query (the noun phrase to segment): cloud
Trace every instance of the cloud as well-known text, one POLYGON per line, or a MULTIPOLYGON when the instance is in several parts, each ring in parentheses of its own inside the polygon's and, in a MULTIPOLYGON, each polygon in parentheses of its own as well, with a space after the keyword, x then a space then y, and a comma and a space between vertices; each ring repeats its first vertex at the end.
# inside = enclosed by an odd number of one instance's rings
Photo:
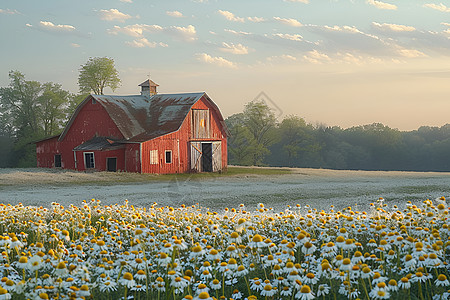
POLYGON ((74 26, 70 25, 56 25, 51 22, 47 21, 40 21, 39 26, 44 29, 49 31, 60 32, 71 32, 76 30, 76 28, 74 26))
POLYGON ((289 19, 285 18, 275 17, 273 19, 279 22, 289 26, 295 27, 299 27, 304 26, 298 20, 290 18, 289 19))
POLYGON ((195 27, 191 25, 185 27, 173 26, 168 27, 164 27, 157 25, 137 24, 122 27, 118 26, 114 26, 112 29, 108 29, 108 33, 115 35, 122 33, 126 35, 134 37, 143 38, 145 33, 162 33, 170 35, 176 38, 176 39, 191 42, 197 40, 196 31, 195 27))
POLYGON ((278 34, 273 34, 273 36, 280 37, 278 38, 290 40, 293 41, 302 41, 303 39, 303 37, 301 35, 297 34, 288 34, 276 33, 278 34))
POLYGON ((127 3, 133 3, 132 0, 120 0, 120 2, 127 3))
POLYGON ((238 44, 236 45, 232 43, 229 44, 224 42, 223 41, 222 46, 223 46, 220 50, 234 54, 241 55, 250 53, 249 52, 249 48, 241 44, 238 44))
POLYGON ((267 57, 267 61, 274 62, 289 62, 296 61, 297 59, 297 58, 291 55, 283 54, 282 55, 276 56, 267 57))
POLYGON ((229 29, 224 29, 225 32, 228 32, 238 36, 245 36, 252 35, 252 33, 241 31, 237 31, 229 29))
POLYGON ((307 54, 303 56, 304 59, 309 62, 315 64, 320 64, 324 63, 331 62, 331 58, 327 55, 323 53, 318 52, 317 50, 315 50, 307 52, 307 54))
POLYGON ((443 12, 450 12, 450 8, 441 3, 439 5, 430 3, 426 3, 428 4, 424 4, 423 6, 429 8, 443 12))
POLYGON ((411 32, 416 30, 414 27, 410 26, 394 24, 385 23, 381 24, 376 22, 372 22, 372 26, 377 29, 383 31, 405 32, 411 32))
POLYGON ((213 57, 205 53, 198 53, 200 54, 196 54, 197 60, 204 63, 216 65, 221 67, 236 68, 236 64, 223 58, 224 57, 213 57))
POLYGON ((381 1, 373 0, 368 0, 367 3, 373 6, 374 6, 379 9, 390 10, 397 10, 397 6, 392 4, 386 3, 381 1))
POLYGON ((70 43, 71 47, 76 48, 82 47, 78 44, 76 43, 71 43, 71 45, 70 43))
POLYGON ((220 14, 228 20, 230 21, 237 22, 245 22, 244 18, 238 17, 235 16, 232 12, 228 11, 218 10, 219 15, 220 14))
POLYGON ((427 57, 427 55, 420 51, 413 49, 401 49, 397 52, 402 56, 408 58, 414 58, 423 57, 427 57))
POLYGON ((10 15, 19 14, 21 13, 16 10, 6 9, 0 9, 0 14, 10 15))
POLYGON ((120 33, 134 37, 143 37, 143 34, 146 32, 152 33, 159 32, 163 31, 163 27, 157 25, 137 24, 133 24, 135 25, 130 25, 123 27, 118 26, 114 26, 113 29, 108 29, 107 32, 111 34, 116 35, 120 33))
POLYGON ((267 20, 261 17, 247 17, 247 21, 248 19, 249 21, 257 23, 264 22, 267 20))
POLYGON ((284 0, 284 2, 295 2, 300 3, 309 4, 309 0, 284 0))
POLYGON ((443 22, 439 24, 446 26, 450 26, 450 23, 447 23, 443 22))
POLYGON ((158 43, 154 42, 150 42, 145 38, 140 38, 142 39, 134 40, 131 42, 126 42, 127 45, 132 47, 139 48, 143 48, 147 47, 150 48, 154 48, 158 46, 163 47, 168 47, 168 45, 164 43, 160 42, 158 43))
POLYGON ((184 17, 182 13, 178 11, 166 11, 166 14, 169 16, 173 17, 180 18, 184 17))
POLYGON ((124 13, 123 13, 116 9, 110 9, 108 10, 100 10, 99 13, 100 17, 102 20, 111 21, 117 21, 122 22, 133 17, 129 15, 124 13))
POLYGON ((192 25, 188 25, 187 27, 171 26, 167 28, 164 29, 164 33, 165 32, 179 39, 190 42, 197 40, 196 31, 195 27, 192 25))

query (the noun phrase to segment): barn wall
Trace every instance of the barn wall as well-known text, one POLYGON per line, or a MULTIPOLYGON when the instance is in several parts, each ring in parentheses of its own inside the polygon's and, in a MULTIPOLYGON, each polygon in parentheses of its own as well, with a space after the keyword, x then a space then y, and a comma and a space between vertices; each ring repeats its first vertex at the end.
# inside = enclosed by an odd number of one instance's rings
MULTIPOLYGON (((103 136, 121 139, 123 136, 102 105, 99 102, 93 103, 92 99, 89 99, 80 110, 76 118, 71 125, 63 140, 60 144, 60 148, 62 153, 62 161, 66 167, 63 168, 75 169, 75 163, 72 149, 77 146, 91 139, 95 136, 103 136)), ((77 166, 84 166, 84 160, 79 160, 77 155, 77 166)))
MULTIPOLYGON (((54 166, 54 155, 57 154, 61 154, 59 149, 58 136, 53 138, 42 141, 36 143, 36 151, 37 163, 37 167, 48 168, 53 168, 54 166)), ((62 168, 64 168, 64 165, 62 165, 62 168)))
POLYGON ((116 150, 96 151, 76 151, 77 163, 77 170, 82 171, 90 171, 88 170, 97 171, 107 171, 107 158, 117 158, 117 171, 125 171, 125 149, 114 149, 116 150), (94 154, 95 168, 86 170, 85 166, 84 159, 84 153, 89 152, 95 153, 94 154))
POLYGON ((142 143, 142 173, 157 173, 161 174, 174 173, 182 173, 190 171, 189 170, 188 146, 189 134, 188 128, 190 128, 188 122, 184 122, 179 131, 167 135, 142 143), (150 150, 158 150, 158 164, 150 164, 150 150), (172 151, 172 163, 165 163, 165 153, 166 149, 172 151))
POLYGON ((127 144, 125 150, 125 170, 128 172, 135 172, 140 173, 141 171, 141 163, 140 144, 138 143, 136 144, 127 144))

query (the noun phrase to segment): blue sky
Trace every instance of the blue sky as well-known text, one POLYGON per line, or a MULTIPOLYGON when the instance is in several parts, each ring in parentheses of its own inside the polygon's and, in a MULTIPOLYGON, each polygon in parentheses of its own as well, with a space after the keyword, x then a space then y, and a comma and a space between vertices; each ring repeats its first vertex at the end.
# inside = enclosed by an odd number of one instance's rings
POLYGON ((139 92, 138 84, 147 79, 148 73, 159 86, 160 93, 206 91, 222 110, 225 117, 241 111, 246 103, 252 100, 263 90, 279 110, 280 117, 293 114, 303 117, 307 122, 346 127, 377 122, 402 130, 411 130, 423 125, 440 126, 450 122, 450 3, 430 0, 405 1, 345 0, 286 0, 246 1, 181 0, 161 1, 127 0, 89 1, 47 0, 1 0, 0 5, 0 32, 2 43, 0 50, 0 87, 9 84, 8 70, 20 70, 30 80, 60 82, 66 90, 77 92, 78 68, 91 57, 109 57, 114 59, 123 85, 114 93, 121 94, 135 94, 139 92))

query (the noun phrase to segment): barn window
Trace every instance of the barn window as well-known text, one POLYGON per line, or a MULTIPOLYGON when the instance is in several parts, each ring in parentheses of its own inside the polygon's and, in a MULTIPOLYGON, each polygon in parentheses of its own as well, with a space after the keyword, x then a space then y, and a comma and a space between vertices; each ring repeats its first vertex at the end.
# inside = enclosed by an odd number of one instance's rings
POLYGON ((91 169, 95 168, 94 152, 86 152, 84 153, 85 167, 87 169, 91 169))
POLYGON ((158 150, 150 150, 150 164, 158 164, 158 150))
POLYGON ((172 163, 172 151, 170 150, 166 150, 165 153, 165 163, 169 164, 172 163))
POLYGON ((55 154, 54 159, 54 167, 57 168, 61 168, 61 154, 55 154))

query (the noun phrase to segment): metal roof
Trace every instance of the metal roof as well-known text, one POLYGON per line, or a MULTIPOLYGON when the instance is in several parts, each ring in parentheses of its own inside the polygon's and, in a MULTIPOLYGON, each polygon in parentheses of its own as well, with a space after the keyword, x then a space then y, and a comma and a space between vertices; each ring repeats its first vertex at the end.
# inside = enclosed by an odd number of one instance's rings
POLYGON ((77 146, 72 150, 77 151, 86 151, 111 150, 120 148, 124 145, 116 141, 106 137, 95 137, 77 146))
POLYGON ((124 137, 125 142, 142 142, 177 131, 181 126, 193 105, 203 97, 211 104, 219 117, 219 121, 228 133, 224 120, 217 106, 203 91, 199 93, 161 94, 157 94, 150 97, 138 95, 126 96, 94 95, 88 96, 77 108, 59 139, 62 140, 76 117, 78 113, 87 101, 94 99, 103 106, 124 137))

